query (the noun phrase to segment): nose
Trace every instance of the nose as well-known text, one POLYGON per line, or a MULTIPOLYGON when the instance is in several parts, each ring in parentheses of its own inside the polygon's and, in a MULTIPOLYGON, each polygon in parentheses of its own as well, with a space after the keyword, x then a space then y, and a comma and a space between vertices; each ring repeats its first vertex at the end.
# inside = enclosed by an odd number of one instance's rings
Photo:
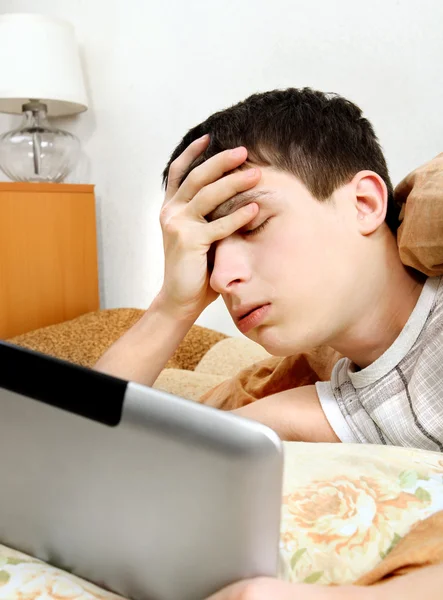
POLYGON ((215 251, 213 268, 210 279, 210 285, 213 290, 222 295, 231 293, 237 288, 239 284, 249 281, 251 277, 251 272, 247 253, 242 246, 241 241, 236 239, 232 236, 218 242, 215 251))

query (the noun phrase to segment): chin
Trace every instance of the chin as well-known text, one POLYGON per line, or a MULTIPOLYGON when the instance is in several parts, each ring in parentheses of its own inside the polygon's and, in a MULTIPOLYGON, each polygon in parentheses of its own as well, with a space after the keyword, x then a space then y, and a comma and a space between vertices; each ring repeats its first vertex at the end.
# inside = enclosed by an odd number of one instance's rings
POLYGON ((294 350, 294 343, 289 340, 287 336, 283 336, 279 334, 275 327, 269 326, 262 326, 249 337, 254 341, 264 348, 268 353, 274 356, 282 356, 280 357, 290 356, 301 350, 294 350))
POLYGON ((251 339, 259 344, 269 353, 274 356, 286 357, 295 355, 309 350, 324 343, 323 336, 312 336, 312 332, 306 331, 305 335, 300 336, 301 327, 292 337, 287 325, 284 329, 284 332, 279 331, 277 327, 269 326, 264 326, 255 331, 251 339))

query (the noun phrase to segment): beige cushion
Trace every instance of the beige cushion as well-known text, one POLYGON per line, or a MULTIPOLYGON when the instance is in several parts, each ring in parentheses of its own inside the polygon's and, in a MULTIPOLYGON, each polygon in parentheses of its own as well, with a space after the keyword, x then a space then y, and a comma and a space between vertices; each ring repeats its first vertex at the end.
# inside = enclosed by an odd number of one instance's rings
POLYGON ((179 369, 164 369, 155 382, 154 387, 197 402, 203 395, 222 382, 232 377, 240 370, 270 355, 258 345, 246 338, 228 338, 220 341, 210 348, 197 365, 194 371, 190 371, 179 369))
POLYGON ((200 373, 208 373, 221 376, 226 379, 234 376, 241 370, 253 364, 271 356, 261 346, 247 338, 233 337, 222 340, 210 348, 202 358, 194 370, 200 373))
POLYGON ((201 396, 226 379, 224 376, 210 374, 180 369, 164 369, 160 374, 153 386, 155 388, 163 390, 190 400, 198 401, 201 396))

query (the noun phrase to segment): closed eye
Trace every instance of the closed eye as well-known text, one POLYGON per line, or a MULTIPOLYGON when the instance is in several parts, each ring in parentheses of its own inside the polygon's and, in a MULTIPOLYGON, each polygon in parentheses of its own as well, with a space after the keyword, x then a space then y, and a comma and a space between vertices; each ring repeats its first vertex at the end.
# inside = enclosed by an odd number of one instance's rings
POLYGON ((259 233, 265 228, 268 223, 269 223, 270 219, 266 219, 262 224, 255 228, 250 230, 246 230, 242 232, 242 235, 249 236, 257 235, 259 233))

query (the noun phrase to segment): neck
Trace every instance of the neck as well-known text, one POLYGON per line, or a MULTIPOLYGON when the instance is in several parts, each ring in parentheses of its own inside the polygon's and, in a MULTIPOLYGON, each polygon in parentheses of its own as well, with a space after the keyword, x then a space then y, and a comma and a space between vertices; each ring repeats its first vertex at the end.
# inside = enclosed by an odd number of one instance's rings
POLYGON ((422 274, 405 267, 399 259, 397 247, 394 240, 395 247, 383 276, 368 282, 359 307, 358 315, 348 326, 331 344, 333 348, 351 360, 361 369, 365 368, 381 356, 393 343, 402 331, 415 307, 423 287, 426 277, 422 274))

